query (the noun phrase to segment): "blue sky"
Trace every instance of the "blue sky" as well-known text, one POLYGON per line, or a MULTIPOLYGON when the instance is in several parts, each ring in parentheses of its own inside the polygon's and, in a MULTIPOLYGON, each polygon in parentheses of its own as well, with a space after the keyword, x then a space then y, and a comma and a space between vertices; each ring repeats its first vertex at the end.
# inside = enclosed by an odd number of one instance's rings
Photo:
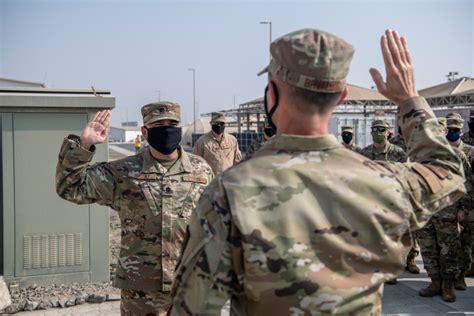
POLYGON ((125 118, 127 111, 129 120, 138 120, 141 105, 157 99, 159 90, 162 98, 177 101, 182 105, 184 116, 188 122, 192 117, 192 74, 187 68, 196 68, 196 97, 200 113, 232 108, 234 95, 237 104, 262 96, 266 80, 255 75, 268 61, 268 26, 259 24, 260 21, 273 21, 273 39, 292 31, 302 28, 318 28, 334 33, 357 47, 348 79, 350 83, 366 87, 373 86, 367 68, 382 66, 379 44, 379 37, 386 28, 396 29, 408 39, 415 65, 419 89, 446 81, 445 75, 450 71, 458 71, 461 76, 474 76, 474 52, 473 29, 474 1, 464 0, 428 1, 290 1, 181 1, 41 0, 0 0, 0 76, 44 82, 55 88, 89 88, 92 84, 97 88, 111 90, 117 101, 112 120, 116 124, 125 118))

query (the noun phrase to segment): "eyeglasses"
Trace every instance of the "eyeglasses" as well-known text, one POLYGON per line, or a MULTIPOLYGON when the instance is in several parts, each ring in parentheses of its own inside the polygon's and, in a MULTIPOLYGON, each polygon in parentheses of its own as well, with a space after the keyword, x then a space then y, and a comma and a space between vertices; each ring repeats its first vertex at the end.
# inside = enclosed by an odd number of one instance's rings
POLYGON ((387 130, 387 128, 383 127, 372 127, 371 130, 373 132, 386 132, 387 130))

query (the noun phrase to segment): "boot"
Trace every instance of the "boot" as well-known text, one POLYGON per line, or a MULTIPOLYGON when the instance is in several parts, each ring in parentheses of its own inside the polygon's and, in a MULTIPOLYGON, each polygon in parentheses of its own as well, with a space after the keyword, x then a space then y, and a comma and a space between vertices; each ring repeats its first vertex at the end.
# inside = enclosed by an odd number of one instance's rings
POLYGON ((415 257, 407 257, 406 265, 405 269, 411 273, 414 274, 418 274, 420 273, 420 269, 419 268, 416 264, 415 257))
POLYGON ((392 285, 397 284, 397 278, 392 278, 394 279, 391 279, 385 282, 387 284, 392 285))
POLYGON ((454 288, 457 290, 465 291, 467 289, 467 285, 465 281, 465 273, 463 272, 461 272, 459 276, 455 279, 454 288))
POLYGON ((441 290, 441 279, 439 278, 431 278, 431 284, 427 287, 420 290, 419 295, 423 297, 432 297, 437 295, 441 295, 442 291, 441 290))
POLYGON ((471 267, 469 271, 465 274, 465 276, 472 277, 474 276, 474 263, 471 263, 471 267))
POLYGON ((456 297, 454 289, 454 279, 443 279, 442 282, 442 299, 446 302, 454 302, 456 301, 456 297))

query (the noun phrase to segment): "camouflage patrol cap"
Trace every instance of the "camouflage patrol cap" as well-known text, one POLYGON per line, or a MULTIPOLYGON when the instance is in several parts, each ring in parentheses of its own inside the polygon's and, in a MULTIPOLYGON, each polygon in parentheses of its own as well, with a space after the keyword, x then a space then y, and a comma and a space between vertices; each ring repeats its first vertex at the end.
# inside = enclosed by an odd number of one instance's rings
POLYGON ((388 129, 390 128, 390 126, 386 120, 374 120, 371 125, 371 127, 384 127, 388 129))
POLYGON ((464 126, 464 120, 460 114, 458 113, 453 112, 448 114, 447 114, 446 118, 447 122, 447 127, 450 128, 457 128, 462 129, 464 126))
POLYGON ((354 51, 353 46, 336 36, 326 32, 314 29, 303 29, 288 34, 273 41, 270 46, 271 58, 270 64, 257 75, 268 72, 278 77, 286 83, 293 86, 317 92, 328 92, 333 93, 343 91, 346 85, 346 79, 354 51))
POLYGON ((180 105, 176 103, 168 101, 162 101, 160 102, 156 102, 145 105, 141 108, 141 112, 143 117, 143 124, 146 125, 157 121, 164 120, 174 120, 179 122, 181 121, 180 116, 180 105))
POLYGON ((226 118, 224 113, 222 112, 212 112, 211 123, 224 123, 226 122, 226 118))
POLYGON ((341 133, 348 132, 353 134, 353 130, 352 126, 342 126, 341 129, 341 133))
POLYGON ((438 123, 442 126, 446 128, 447 126, 447 122, 446 117, 438 117, 437 120, 438 118, 438 123))

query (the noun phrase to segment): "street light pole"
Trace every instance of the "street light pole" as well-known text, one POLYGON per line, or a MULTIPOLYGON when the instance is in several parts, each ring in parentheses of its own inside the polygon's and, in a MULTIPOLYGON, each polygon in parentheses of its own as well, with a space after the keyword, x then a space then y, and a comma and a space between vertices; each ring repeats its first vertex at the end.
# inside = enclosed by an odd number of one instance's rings
POLYGON ((192 71, 193 75, 193 126, 194 134, 196 134, 196 108, 195 91, 195 69, 193 68, 189 68, 188 71, 192 71))
MULTIPOLYGON (((270 21, 263 21, 259 23, 262 24, 268 24, 269 26, 269 42, 271 46, 272 38, 272 22, 270 21)), ((270 54, 270 61, 271 59, 271 52, 270 54)))
POLYGON ((158 102, 162 101, 161 100, 161 94, 160 90, 156 90, 156 91, 158 94, 158 102))

